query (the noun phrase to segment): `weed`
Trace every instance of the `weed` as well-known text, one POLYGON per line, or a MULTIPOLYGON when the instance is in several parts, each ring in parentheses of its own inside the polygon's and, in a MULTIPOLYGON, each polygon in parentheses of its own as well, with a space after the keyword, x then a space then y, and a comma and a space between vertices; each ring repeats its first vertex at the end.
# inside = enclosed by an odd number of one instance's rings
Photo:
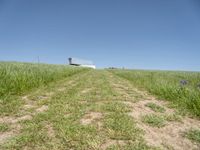
POLYGON ((166 125, 166 121, 164 117, 162 116, 157 115, 153 114, 149 114, 151 115, 146 115, 142 117, 142 121, 145 123, 149 124, 151 126, 156 127, 160 127, 158 128, 165 126, 166 125))
POLYGON ((165 109, 162 107, 154 103, 150 103, 152 102, 148 103, 145 105, 153 110, 153 111, 162 113, 165 112, 165 109))
POLYGON ((9 126, 8 125, 4 123, 0 123, 0 132, 4 132, 9 130, 9 126))
POLYGON ((167 121, 181 121, 182 119, 183 118, 179 115, 175 113, 173 114, 166 115, 164 116, 167 121))

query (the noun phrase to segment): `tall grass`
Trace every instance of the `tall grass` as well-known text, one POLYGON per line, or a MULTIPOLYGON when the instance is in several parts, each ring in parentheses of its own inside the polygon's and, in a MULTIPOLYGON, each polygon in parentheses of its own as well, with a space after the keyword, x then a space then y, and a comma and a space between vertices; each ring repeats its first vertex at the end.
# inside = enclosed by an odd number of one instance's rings
POLYGON ((33 88, 38 87, 42 85, 46 85, 50 82, 58 80, 67 77, 84 70, 83 68, 79 68, 71 67, 64 65, 59 65, 39 64, 26 63, 6 62, 0 62, 0 97, 2 97, 6 95, 16 95, 21 94, 25 91, 27 91, 33 88))
POLYGON ((140 88, 143 88, 151 93, 167 100, 171 101, 176 107, 181 108, 181 110, 186 110, 186 112, 190 112, 197 116, 200 116, 200 86, 199 88, 200 80, 200 73, 198 72, 186 72, 164 71, 152 71, 130 70, 114 70, 110 72, 112 72, 117 75, 130 81, 136 86, 140 88), (183 80, 187 82, 185 85, 181 84, 180 81, 183 80))

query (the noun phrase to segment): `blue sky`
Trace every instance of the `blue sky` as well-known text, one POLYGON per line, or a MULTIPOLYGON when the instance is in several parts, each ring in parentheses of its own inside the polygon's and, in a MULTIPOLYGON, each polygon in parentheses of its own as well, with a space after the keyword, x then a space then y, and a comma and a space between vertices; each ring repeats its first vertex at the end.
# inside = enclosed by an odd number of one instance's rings
POLYGON ((117 67, 123 67, 137 69, 153 69, 176 70, 193 70, 200 71, 200 0, 0 0, 0 60, 7 61, 16 61, 37 62, 38 55, 41 62, 49 63, 62 64, 66 63, 69 56, 88 59, 93 61, 100 68, 112 66, 117 67))

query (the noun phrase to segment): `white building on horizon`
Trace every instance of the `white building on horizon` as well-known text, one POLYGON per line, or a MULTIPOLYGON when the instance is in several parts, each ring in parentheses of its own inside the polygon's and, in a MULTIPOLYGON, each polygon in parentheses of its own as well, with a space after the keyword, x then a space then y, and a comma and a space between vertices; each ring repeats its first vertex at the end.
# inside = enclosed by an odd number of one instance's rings
POLYGON ((92 61, 80 59, 78 58, 74 58, 70 57, 69 59, 68 57, 69 63, 69 65, 71 65, 85 67, 96 69, 96 67, 92 61))

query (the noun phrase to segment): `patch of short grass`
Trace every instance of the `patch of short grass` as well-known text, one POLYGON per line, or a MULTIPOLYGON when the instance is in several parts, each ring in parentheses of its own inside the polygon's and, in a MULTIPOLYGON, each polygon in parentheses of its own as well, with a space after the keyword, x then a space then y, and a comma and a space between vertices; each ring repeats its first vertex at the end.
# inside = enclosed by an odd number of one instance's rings
POLYGON ((185 136, 189 139, 195 142, 196 142, 200 143, 200 129, 191 129, 185 133, 185 136))
POLYGON ((24 102, 18 97, 20 96, 12 96, 9 95, 5 96, 1 98, 0 99, 0 116, 4 116, 12 114, 17 114, 19 111, 21 106, 24 102))
POLYGON ((107 115, 104 121, 105 125, 105 129, 108 131, 108 135, 111 139, 122 140, 130 140, 134 141, 140 138, 141 137, 140 132, 141 134, 141 130, 137 128, 135 123, 131 116, 126 115, 128 114, 120 113, 112 113, 108 115, 107 115))
POLYGON ((114 112, 123 113, 131 111, 130 110, 130 108, 126 105, 122 103, 118 102, 108 102, 104 104, 101 109, 104 111, 110 112, 114 112))
POLYGON ((179 115, 175 113, 173 114, 168 114, 164 116, 167 121, 181 121, 182 119, 183 118, 179 115))
POLYGON ((166 122, 166 121, 165 117, 154 114, 149 114, 151 115, 146 115, 142 117, 142 121, 147 124, 153 127, 158 127, 159 128, 165 126, 166 122))
POLYGON ((4 123, 0 123, 0 132, 4 132, 9 130, 9 125, 4 123))
MULTIPOLYGON (((22 127, 21 134, 20 134, 14 137, 6 143, 2 145, 2 149, 23 149, 23 147, 29 147, 29 149, 39 149, 39 146, 44 145, 46 146, 44 147, 48 147, 47 144, 47 142, 49 139, 47 135, 47 132, 44 130, 43 121, 44 120, 46 119, 41 117, 40 118, 39 120, 37 116, 32 120, 23 121, 21 124, 23 128, 22 127)), ((41 150, 43 148, 41 147, 40 147, 41 150)))
POLYGON ((163 113, 165 112, 165 108, 162 107, 154 103, 150 102, 151 103, 146 103, 148 104, 144 105, 152 109, 153 111, 163 113))
POLYGON ((171 121, 181 121, 182 119, 183 118, 179 115, 175 113, 173 114, 160 115, 156 114, 151 114, 143 116, 142 117, 142 121, 145 123, 150 125, 151 126, 156 127, 160 127, 158 128, 165 126, 168 121, 170 122, 171 121))

